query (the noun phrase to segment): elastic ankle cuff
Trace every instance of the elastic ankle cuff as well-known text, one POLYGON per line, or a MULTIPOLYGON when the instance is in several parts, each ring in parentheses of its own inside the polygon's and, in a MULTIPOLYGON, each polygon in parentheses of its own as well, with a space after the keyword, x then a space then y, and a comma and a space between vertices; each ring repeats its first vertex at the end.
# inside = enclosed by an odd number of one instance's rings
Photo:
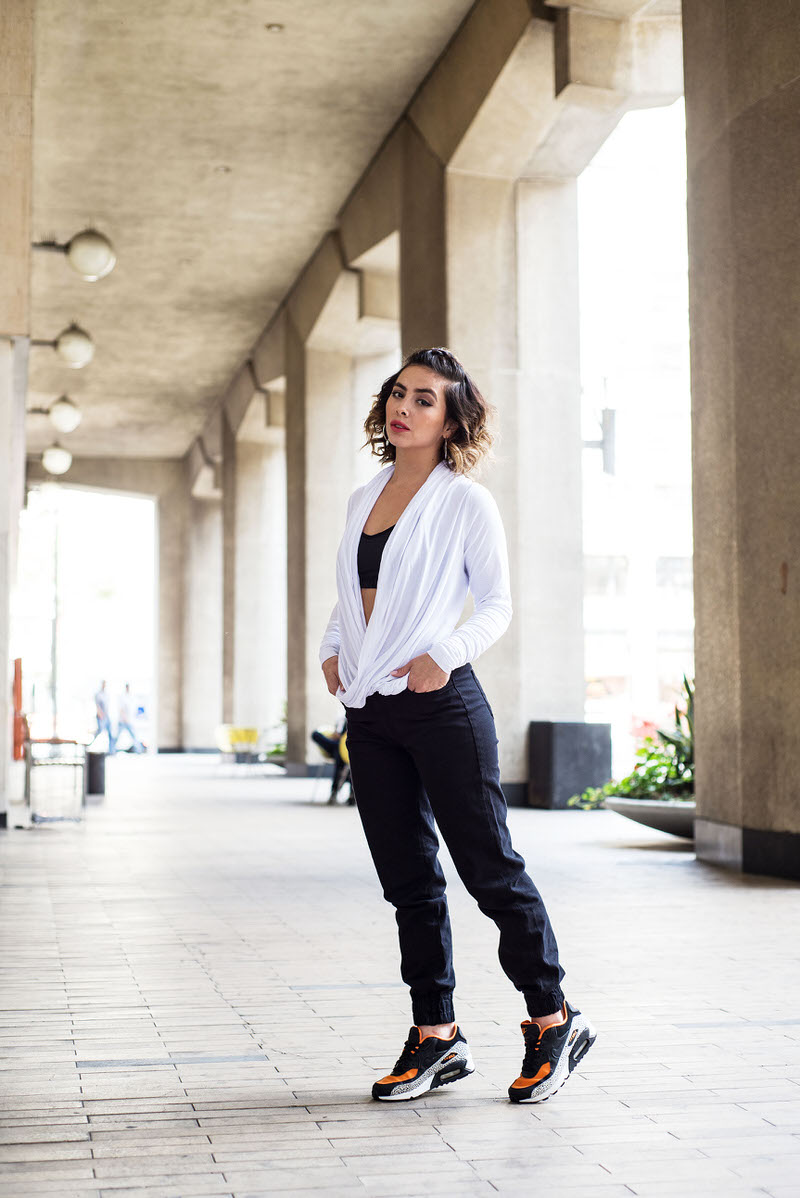
POLYGON ((565 999, 563 991, 559 988, 553 991, 538 994, 533 992, 526 992, 524 996, 529 1017, 536 1018, 554 1014, 562 1009, 565 999))
POLYGON ((412 1020, 417 1025, 435 1025, 451 1023, 455 1022, 453 999, 452 993, 438 993, 433 995, 417 996, 412 996, 412 1020))

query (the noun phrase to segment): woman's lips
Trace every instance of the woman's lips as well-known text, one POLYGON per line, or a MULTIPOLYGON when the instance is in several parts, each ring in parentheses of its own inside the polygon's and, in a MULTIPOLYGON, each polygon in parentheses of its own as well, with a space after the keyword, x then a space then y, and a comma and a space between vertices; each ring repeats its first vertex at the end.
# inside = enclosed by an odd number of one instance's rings
POLYGON ((392 421, 390 424, 391 427, 399 431, 410 431, 407 426, 401 424, 397 422, 392 421))

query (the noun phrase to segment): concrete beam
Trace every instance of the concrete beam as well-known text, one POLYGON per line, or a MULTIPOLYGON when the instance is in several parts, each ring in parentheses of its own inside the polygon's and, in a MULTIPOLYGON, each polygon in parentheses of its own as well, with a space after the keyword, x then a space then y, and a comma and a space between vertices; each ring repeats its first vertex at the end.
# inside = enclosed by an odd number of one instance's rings
POLYGON ((287 301, 286 308, 295 329, 304 341, 309 337, 345 265, 338 233, 332 231, 324 237, 317 250, 298 279, 287 301))
POLYGON ((527 0, 478 0, 410 105, 407 114, 432 152, 442 164, 449 164, 460 142, 467 132, 511 54, 530 23, 531 7, 527 0))
MULTIPOLYGON (((652 0, 545 0, 548 8, 604 15, 620 19, 628 19, 644 13, 652 6, 652 0)), ((659 0, 659 12, 664 15, 665 10, 672 10, 669 15, 680 16, 680 0, 674 0, 670 3, 665 0, 659 0)))
POLYGON ((556 94, 572 104, 607 109, 611 103, 629 100, 634 108, 667 105, 683 93, 681 19, 675 16, 627 20, 592 12, 564 9, 555 25, 556 94))
POLYGON ((251 355, 256 379, 261 386, 271 387, 276 379, 286 377, 285 330, 286 311, 282 307, 263 332, 254 347, 251 355))
POLYGON ((360 257, 395 233, 400 224, 400 189, 402 176, 404 132, 399 123, 371 162, 338 215, 342 257, 346 266, 354 265, 360 257))
POLYGON ((362 271, 359 275, 358 318, 396 322, 400 320, 400 311, 398 279, 396 274, 386 274, 374 272, 362 271))
POLYGON ((201 437, 197 437, 184 458, 186 475, 187 491, 194 499, 221 499, 221 475, 220 464, 211 458, 201 437))

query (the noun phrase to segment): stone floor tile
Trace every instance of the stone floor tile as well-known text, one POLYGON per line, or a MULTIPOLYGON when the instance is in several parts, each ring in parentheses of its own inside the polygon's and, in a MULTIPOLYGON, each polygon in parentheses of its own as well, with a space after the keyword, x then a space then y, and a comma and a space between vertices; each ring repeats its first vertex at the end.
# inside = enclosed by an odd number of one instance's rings
POLYGON ((796 911, 797 886, 710 871, 669 837, 637 828, 615 814, 511 810, 512 834, 549 906, 567 971, 567 993, 598 1026, 598 1042, 563 1091, 547 1104, 511 1105, 505 1093, 521 1062, 523 1004, 498 967, 496 930, 466 894, 443 851, 457 951, 457 1006, 478 1066, 471 1079, 410 1104, 373 1103, 370 1084, 394 1061, 410 1025, 407 995, 398 973, 393 913, 382 900, 355 812, 310 802, 315 783, 300 778, 222 778, 212 761, 189 758, 108 761, 108 796, 92 807, 77 835, 0 834, 0 867, 12 897, 26 894, 26 921, 0 907, 0 1094, 0 1193, 61 1198, 262 1198, 267 1195, 415 1198, 519 1193, 531 1176, 559 1198, 742 1198, 791 1197, 800 1126, 800 988, 790 946, 782 932, 796 911), (741 970, 749 955, 763 963, 757 977, 741 970), (686 1005, 685 977, 692 977, 692 1007, 686 1005), (236 819, 219 820, 223 803, 236 819), (690 926, 675 913, 692 909, 690 926))

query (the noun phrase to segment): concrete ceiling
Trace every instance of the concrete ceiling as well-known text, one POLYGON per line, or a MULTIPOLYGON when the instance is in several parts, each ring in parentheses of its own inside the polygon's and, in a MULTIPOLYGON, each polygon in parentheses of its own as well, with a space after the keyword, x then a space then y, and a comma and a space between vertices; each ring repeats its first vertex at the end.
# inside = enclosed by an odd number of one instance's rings
MULTIPOLYGON (((94 226, 111 238, 119 259, 113 274, 94 284, 82 282, 61 255, 34 252, 32 338, 51 339, 74 320, 96 341, 96 359, 84 370, 69 370, 50 348, 31 347, 29 406, 47 406, 64 391, 81 406, 84 422, 61 441, 76 455, 173 456, 184 454, 213 405, 327 229, 355 182, 466 14, 473 0, 194 0, 38 0, 36 14, 36 74, 34 104, 34 240, 66 241, 83 227, 94 226), (283 33, 269 33, 265 24, 283 23, 283 33)), ((52 425, 42 416, 28 416, 29 448, 36 453, 53 440, 52 425)))

